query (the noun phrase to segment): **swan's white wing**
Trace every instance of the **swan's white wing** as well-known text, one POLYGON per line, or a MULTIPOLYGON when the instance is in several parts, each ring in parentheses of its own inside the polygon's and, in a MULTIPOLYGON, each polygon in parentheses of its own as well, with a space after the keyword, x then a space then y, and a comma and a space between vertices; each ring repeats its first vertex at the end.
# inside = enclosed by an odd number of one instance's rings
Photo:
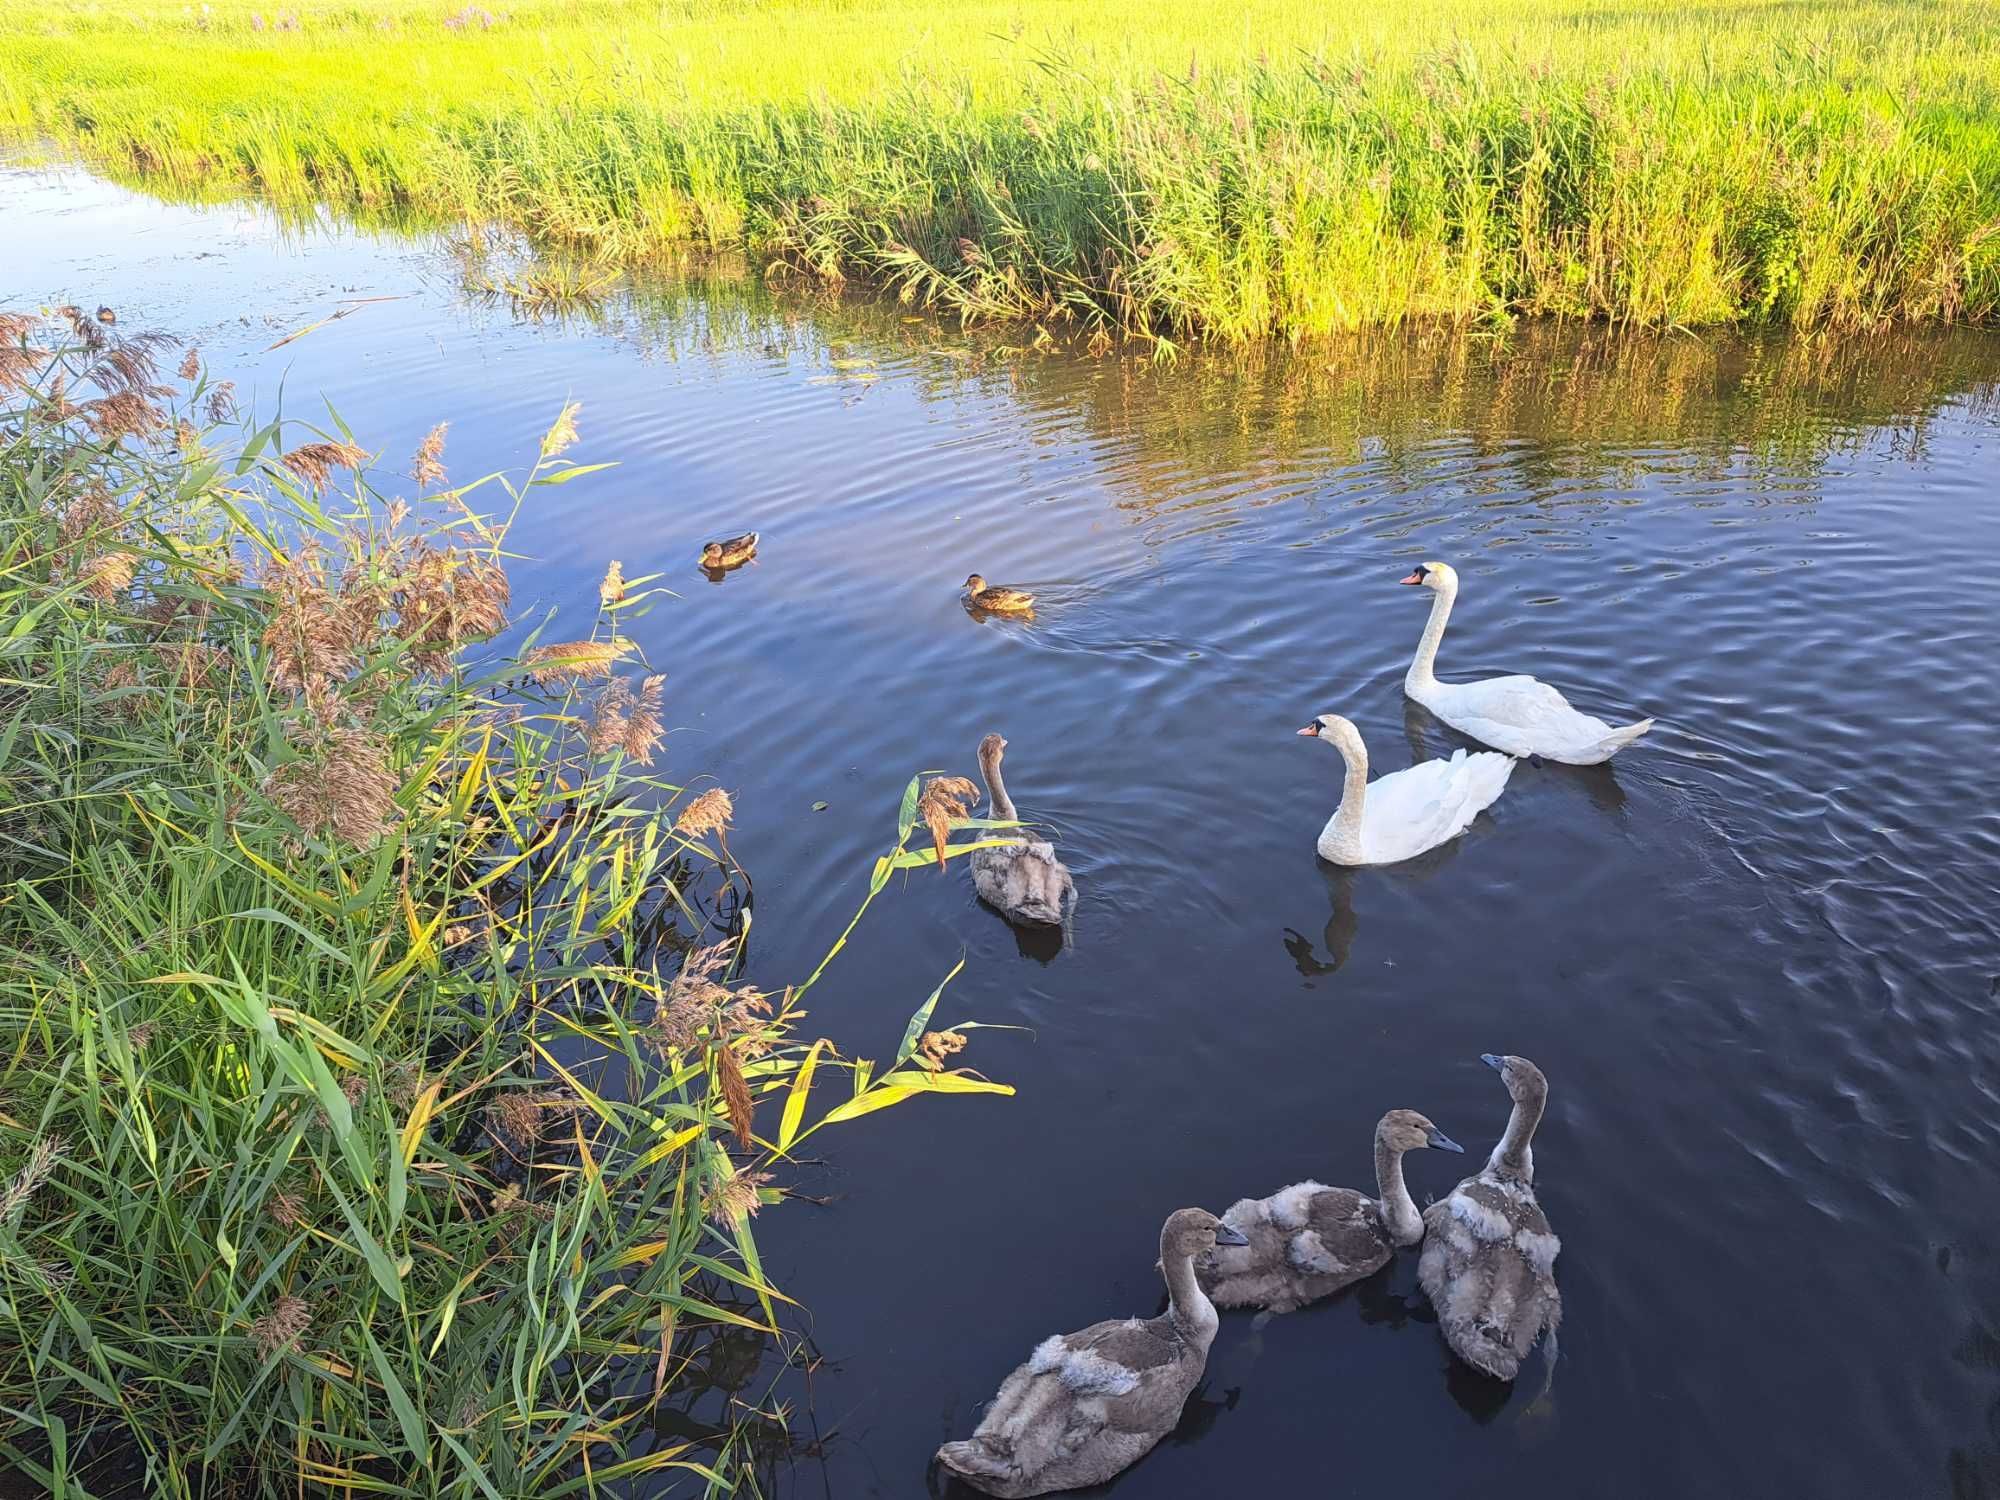
POLYGON ((1432 760, 1368 783, 1362 829, 1363 852, 1370 863, 1389 863, 1415 856, 1459 834, 1502 793, 1516 762, 1507 755, 1490 752, 1467 752, 1461 749, 1448 760, 1432 760))
POLYGON ((1596 717, 1575 710, 1555 688, 1531 676, 1515 675, 1462 683, 1439 684, 1429 705, 1448 723, 1484 743, 1511 755, 1539 755, 1558 760, 1591 763, 1602 760, 1650 726, 1650 720, 1622 731, 1596 717))

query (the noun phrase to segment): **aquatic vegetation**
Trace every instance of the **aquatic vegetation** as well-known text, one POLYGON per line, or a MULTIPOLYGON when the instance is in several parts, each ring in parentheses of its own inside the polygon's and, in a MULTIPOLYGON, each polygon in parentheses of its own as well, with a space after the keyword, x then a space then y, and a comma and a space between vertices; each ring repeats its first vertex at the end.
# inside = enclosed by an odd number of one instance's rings
MULTIPOLYGON (((309 433, 282 417, 221 426, 233 403, 190 351, 167 379, 168 346, 76 315, 0 317, 0 1017, 0 1470, 49 1493, 95 1484, 100 1465, 150 1468, 154 1494, 353 1491, 425 1496, 588 1494, 655 1473, 719 1493, 736 1486, 783 1418, 735 1376, 724 1421, 697 1440, 632 1443, 665 1393, 712 1386, 717 1340, 736 1334, 789 1354, 788 1301, 762 1270, 752 1223, 786 1194, 790 1155, 823 1127, 929 1093, 1012 1092, 949 1059, 932 992, 884 1061, 852 1058, 801 1026, 806 982, 765 990, 743 973, 754 901, 725 843, 736 802, 656 777, 665 688, 621 631, 662 596, 619 570, 588 633, 510 618, 504 561, 509 522, 542 491, 591 471, 557 455, 579 437, 565 407, 526 470, 446 487, 446 432, 436 428, 408 465, 414 501, 375 488, 392 465, 340 429, 309 433)), ((867 898, 938 851, 913 848, 915 780, 867 898)))
POLYGON ((1412 320, 1487 323, 1527 314, 1665 327, 1762 320, 1849 328, 1900 320, 1992 320, 2000 310, 2000 119, 1990 106, 2000 69, 1992 10, 1971 0, 1807 6, 1759 2, 1675 13, 1586 0, 1439 1, 1334 14, 1267 1, 1173 7, 988 0, 733 5, 527 2, 498 15, 376 0, 287 11, 282 24, 235 4, 195 12, 158 0, 110 11, 26 0, 0 16, 0 134, 59 146, 160 190, 210 196, 252 191, 300 213, 323 201, 362 215, 509 225, 578 254, 638 263, 689 243, 751 250, 772 273, 820 286, 862 281, 967 318, 1019 319, 1162 339, 1303 336, 1412 320))

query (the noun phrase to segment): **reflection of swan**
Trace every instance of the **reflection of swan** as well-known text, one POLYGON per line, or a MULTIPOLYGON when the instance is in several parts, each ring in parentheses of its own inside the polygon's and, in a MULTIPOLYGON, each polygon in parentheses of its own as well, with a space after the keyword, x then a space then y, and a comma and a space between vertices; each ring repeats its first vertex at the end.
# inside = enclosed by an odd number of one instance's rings
POLYGON ((1484 1055, 1481 1060, 1500 1072, 1514 1104, 1507 1128, 1482 1171, 1461 1181, 1448 1198, 1432 1205, 1424 1216, 1426 1235, 1419 1267, 1420 1283, 1439 1315, 1439 1328, 1452 1352, 1468 1364, 1500 1380, 1510 1381, 1545 1330, 1549 1338, 1548 1362, 1552 1373, 1562 1304, 1552 1271, 1560 1246, 1536 1198, 1531 1140, 1546 1105, 1547 1081, 1539 1069, 1524 1057, 1484 1055))
POLYGON ((1393 864, 1422 853, 1457 836, 1503 792, 1516 762, 1494 752, 1457 752, 1448 760, 1431 760, 1368 782, 1367 750, 1353 723, 1337 715, 1325 714, 1297 733, 1331 742, 1347 764, 1342 801, 1317 839, 1320 856, 1339 865, 1393 864))
POLYGON ((1574 709, 1557 690, 1528 675, 1513 675, 1460 683, 1443 683, 1434 676, 1434 661, 1459 586, 1455 570, 1441 562, 1425 562, 1400 582, 1433 590, 1433 609, 1405 679, 1405 693, 1434 711, 1440 719, 1494 749, 1516 756, 1538 755, 1566 763, 1584 765, 1601 763, 1648 731, 1654 722, 1649 718, 1619 728, 1574 709))
POLYGON ((1242 1237, 1204 1210, 1186 1207, 1169 1216, 1161 1231, 1160 1254, 1169 1297, 1168 1311, 1155 1319, 1113 1319, 1043 1341, 1006 1379, 972 1438, 944 1444, 936 1455, 945 1468, 983 1492, 1000 1497, 1027 1497, 1103 1483, 1138 1461, 1179 1424, 1186 1399, 1201 1379, 1218 1325, 1216 1310, 1196 1280, 1193 1261, 1218 1245, 1236 1243, 1242 1237))
POLYGON ((1358 932, 1359 922, 1354 903, 1355 872, 1347 867, 1315 861, 1325 885, 1330 909, 1321 940, 1327 956, 1325 960, 1318 958, 1312 943, 1305 935, 1290 928, 1283 929, 1283 945, 1301 976, 1309 979, 1337 973, 1347 962, 1358 932))

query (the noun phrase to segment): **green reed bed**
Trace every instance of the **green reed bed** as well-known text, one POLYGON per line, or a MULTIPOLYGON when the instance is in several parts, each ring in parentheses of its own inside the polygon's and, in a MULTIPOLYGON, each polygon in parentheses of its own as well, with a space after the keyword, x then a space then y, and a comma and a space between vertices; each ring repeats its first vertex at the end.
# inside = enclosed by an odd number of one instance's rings
POLYGON ((857 279, 968 317, 1041 320, 1165 339, 1317 334, 1416 319, 1471 323, 1538 314, 1666 327, 1767 319, 1852 329, 1895 320, 1994 320, 2000 304, 2000 22, 1984 3, 1742 3, 1674 11, 1589 0, 1443 0, 1334 10, 1277 4, 927 0, 923 3, 530 3, 490 9, 386 0, 185 8, 174 0, 86 8, 23 0, 0 15, 0 134, 57 146, 160 189, 188 194, 255 192, 292 211, 322 201, 370 216, 506 223, 548 242, 632 262, 690 242, 749 249, 772 270, 828 282, 857 279))
MULTIPOLYGON (((524 473, 451 483, 441 429, 394 475, 342 430, 242 422, 194 355, 69 314, 0 317, 0 1482, 64 1494, 465 1496, 597 1494, 643 1473, 681 1479, 693 1492, 760 1488, 749 1434, 783 1432, 784 1409, 750 1390, 716 1413, 707 1444, 650 1438, 649 1415, 718 1338, 785 1338, 790 1304, 762 1272, 751 1221, 786 1194, 789 1160, 819 1129, 926 1093, 1011 1092, 950 1061, 967 1039, 934 1017, 936 992, 870 1063, 807 1030, 806 999, 828 964, 793 987, 755 986, 742 971, 751 887, 728 853, 731 797, 651 772, 675 683, 644 663, 624 631, 665 595, 611 565, 587 626, 509 621, 506 523, 545 488, 575 481, 576 408, 563 409, 524 473)), ((948 858, 965 807, 949 777, 922 796, 913 780, 863 906, 900 870, 948 858)))

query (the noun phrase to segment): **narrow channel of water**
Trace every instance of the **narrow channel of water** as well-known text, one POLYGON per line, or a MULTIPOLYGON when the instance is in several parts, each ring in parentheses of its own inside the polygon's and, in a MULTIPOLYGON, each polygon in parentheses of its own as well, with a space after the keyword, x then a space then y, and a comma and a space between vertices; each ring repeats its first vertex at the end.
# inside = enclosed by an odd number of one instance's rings
MULTIPOLYGON (((1482 1051, 1530 1055, 1553 1084, 1536 1158, 1567 1310, 1551 1411, 1452 1364, 1405 1258, 1346 1296, 1263 1327, 1229 1316, 1183 1430, 1117 1486, 1132 1497, 1297 1489, 1317 1494, 2000 1496, 2000 916, 2000 818, 1992 791, 2000 638, 1990 576, 2000 562, 2000 338, 1896 334, 1860 343, 1571 335, 1191 357, 1178 367, 1007 351, 893 309, 784 302, 728 281, 620 290, 592 316, 543 321, 465 290, 466 263, 438 245, 330 229, 287 240, 254 211, 169 209, 74 173, 0 172, 0 303, 111 303, 127 324, 190 336, 263 412, 337 409, 365 441, 397 456, 449 419, 454 477, 524 460, 561 400, 582 401, 580 457, 621 467, 555 492, 517 530, 516 601, 586 621, 609 558, 679 590, 637 632, 669 683, 670 773, 712 772, 738 796, 737 854, 758 879, 754 979, 798 978, 847 921, 912 769, 971 771, 978 737, 1001 729, 1023 809, 1057 836, 1083 891, 1073 949, 1025 945, 956 878, 914 877, 880 905, 814 996, 814 1023, 849 1052, 881 1055, 921 996, 965 953, 940 1014, 1029 1028, 975 1033, 969 1060, 1020 1095, 913 1103, 822 1135, 830 1162, 796 1184, 833 1201, 768 1211, 758 1225, 771 1271, 810 1311, 820 1365, 798 1430, 829 1435, 780 1487, 841 1498, 921 1494, 929 1457, 1043 1335, 1158 1305, 1153 1239, 1167 1210, 1267 1192, 1301 1176, 1365 1187, 1376 1116, 1409 1105, 1482 1153, 1507 1109, 1482 1051), (1400 694, 1425 606, 1394 580, 1429 557, 1453 561, 1465 584, 1440 663, 1446 677, 1532 671, 1611 719, 1654 713, 1660 727, 1608 768, 1525 765, 1465 839, 1405 866, 1343 873, 1316 861, 1312 842, 1339 793, 1336 758, 1292 731, 1324 710, 1356 720, 1382 773, 1463 744, 1400 694), (1044 596, 1033 625, 970 618, 954 588, 973 569, 1044 596), (702 539, 753 527, 765 534, 761 562, 711 586, 693 566, 702 539), (353 312, 274 352, 267 345, 344 307, 353 312)), ((1464 1158, 1412 1158, 1418 1199, 1447 1192, 1464 1158)))

